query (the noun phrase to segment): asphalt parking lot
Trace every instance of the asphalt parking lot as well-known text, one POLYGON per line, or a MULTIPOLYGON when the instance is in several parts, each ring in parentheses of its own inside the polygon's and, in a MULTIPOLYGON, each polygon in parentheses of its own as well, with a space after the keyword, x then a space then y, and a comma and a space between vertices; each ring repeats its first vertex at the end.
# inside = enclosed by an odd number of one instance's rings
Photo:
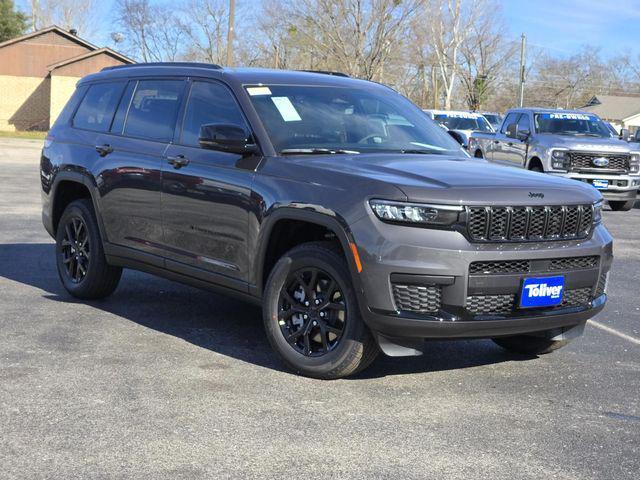
POLYGON ((371 368, 356 378, 329 382, 298 377, 285 370, 274 357, 263 334, 260 311, 243 303, 128 270, 114 295, 101 302, 78 303, 63 290, 55 272, 53 242, 41 226, 38 164, 40 141, 0 139, 0 478, 170 478, 283 478, 638 479, 640 467, 640 201, 632 212, 605 212, 605 222, 616 240, 609 304, 579 340, 552 355, 536 358, 508 355, 490 341, 434 342, 424 357, 392 359, 380 356, 371 368))

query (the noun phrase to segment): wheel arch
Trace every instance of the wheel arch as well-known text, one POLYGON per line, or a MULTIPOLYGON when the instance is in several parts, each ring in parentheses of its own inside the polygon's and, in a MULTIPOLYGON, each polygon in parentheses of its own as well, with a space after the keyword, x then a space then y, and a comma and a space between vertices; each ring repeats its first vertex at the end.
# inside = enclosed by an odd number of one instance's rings
MULTIPOLYGON (((266 280, 271 269, 279 257, 273 258, 273 246, 278 244, 278 237, 282 232, 282 228, 289 225, 306 226, 319 232, 323 231, 332 234, 342 250, 349 268, 354 286, 359 292, 358 268, 353 251, 355 244, 353 237, 345 221, 335 213, 331 215, 312 210, 295 207, 280 207, 266 217, 260 229, 257 242, 258 246, 253 268, 254 276, 254 295, 262 296, 266 280)), ((319 240, 319 238, 311 238, 307 241, 319 240)), ((282 249, 276 249, 276 252, 283 253, 282 249)), ((305 242, 293 243, 294 246, 305 242)))
POLYGON ((533 166, 537 166, 541 168, 544 173, 544 165, 541 159, 536 155, 534 155, 529 158, 526 167, 529 171, 532 167, 533 166))
POLYGON ((57 174, 53 183, 51 194, 51 225, 55 236, 59 221, 67 205, 73 201, 82 198, 88 198, 91 200, 98 224, 101 237, 104 241, 104 227, 100 212, 96 185, 92 178, 85 174, 73 171, 64 171, 57 174))

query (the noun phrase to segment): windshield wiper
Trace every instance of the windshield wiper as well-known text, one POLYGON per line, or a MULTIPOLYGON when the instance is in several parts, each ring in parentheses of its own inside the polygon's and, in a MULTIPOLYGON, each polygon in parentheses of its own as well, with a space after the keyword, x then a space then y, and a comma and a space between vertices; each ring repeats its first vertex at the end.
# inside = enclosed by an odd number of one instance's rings
POLYGON ((293 148, 289 149, 280 150, 280 154, 284 155, 291 154, 289 155, 300 154, 359 154, 359 151, 342 149, 315 148, 293 148))
POLYGON ((445 152, 441 150, 431 149, 401 149, 397 151, 398 153, 407 154, 444 154, 445 152))

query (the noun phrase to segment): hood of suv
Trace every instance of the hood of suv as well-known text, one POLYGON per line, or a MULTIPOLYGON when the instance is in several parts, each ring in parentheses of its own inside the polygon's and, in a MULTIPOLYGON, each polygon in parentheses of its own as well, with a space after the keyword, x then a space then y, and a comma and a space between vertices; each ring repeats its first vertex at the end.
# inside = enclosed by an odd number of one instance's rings
POLYGON ((529 171, 518 168, 498 166, 482 160, 457 156, 392 154, 360 154, 356 155, 335 155, 286 157, 286 161, 310 168, 323 170, 327 174, 313 173, 314 182, 335 186, 345 182, 347 188, 354 187, 353 180, 383 182, 399 188, 407 197, 407 201, 468 205, 552 205, 593 203, 601 198, 600 193, 590 185, 577 181, 529 171))

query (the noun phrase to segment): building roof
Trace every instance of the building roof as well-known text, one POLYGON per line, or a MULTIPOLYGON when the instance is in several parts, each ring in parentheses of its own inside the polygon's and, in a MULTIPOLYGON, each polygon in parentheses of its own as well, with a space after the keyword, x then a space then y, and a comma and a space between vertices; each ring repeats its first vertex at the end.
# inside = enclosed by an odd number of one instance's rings
POLYGON ((52 64, 47 67, 49 71, 80 61, 84 60, 91 57, 102 54, 106 54, 111 56, 127 64, 131 64, 135 62, 131 59, 123 55, 118 53, 107 47, 102 48, 98 49, 52 64))
POLYGON ((7 40, 4 42, 0 43, 0 48, 27 40, 50 32, 54 32, 91 50, 96 50, 99 48, 83 39, 53 24, 52 26, 26 34, 12 39, 7 40))
POLYGON ((596 95, 581 109, 593 113, 606 120, 615 120, 622 121, 628 118, 640 114, 640 96, 624 96, 602 95, 596 95))

